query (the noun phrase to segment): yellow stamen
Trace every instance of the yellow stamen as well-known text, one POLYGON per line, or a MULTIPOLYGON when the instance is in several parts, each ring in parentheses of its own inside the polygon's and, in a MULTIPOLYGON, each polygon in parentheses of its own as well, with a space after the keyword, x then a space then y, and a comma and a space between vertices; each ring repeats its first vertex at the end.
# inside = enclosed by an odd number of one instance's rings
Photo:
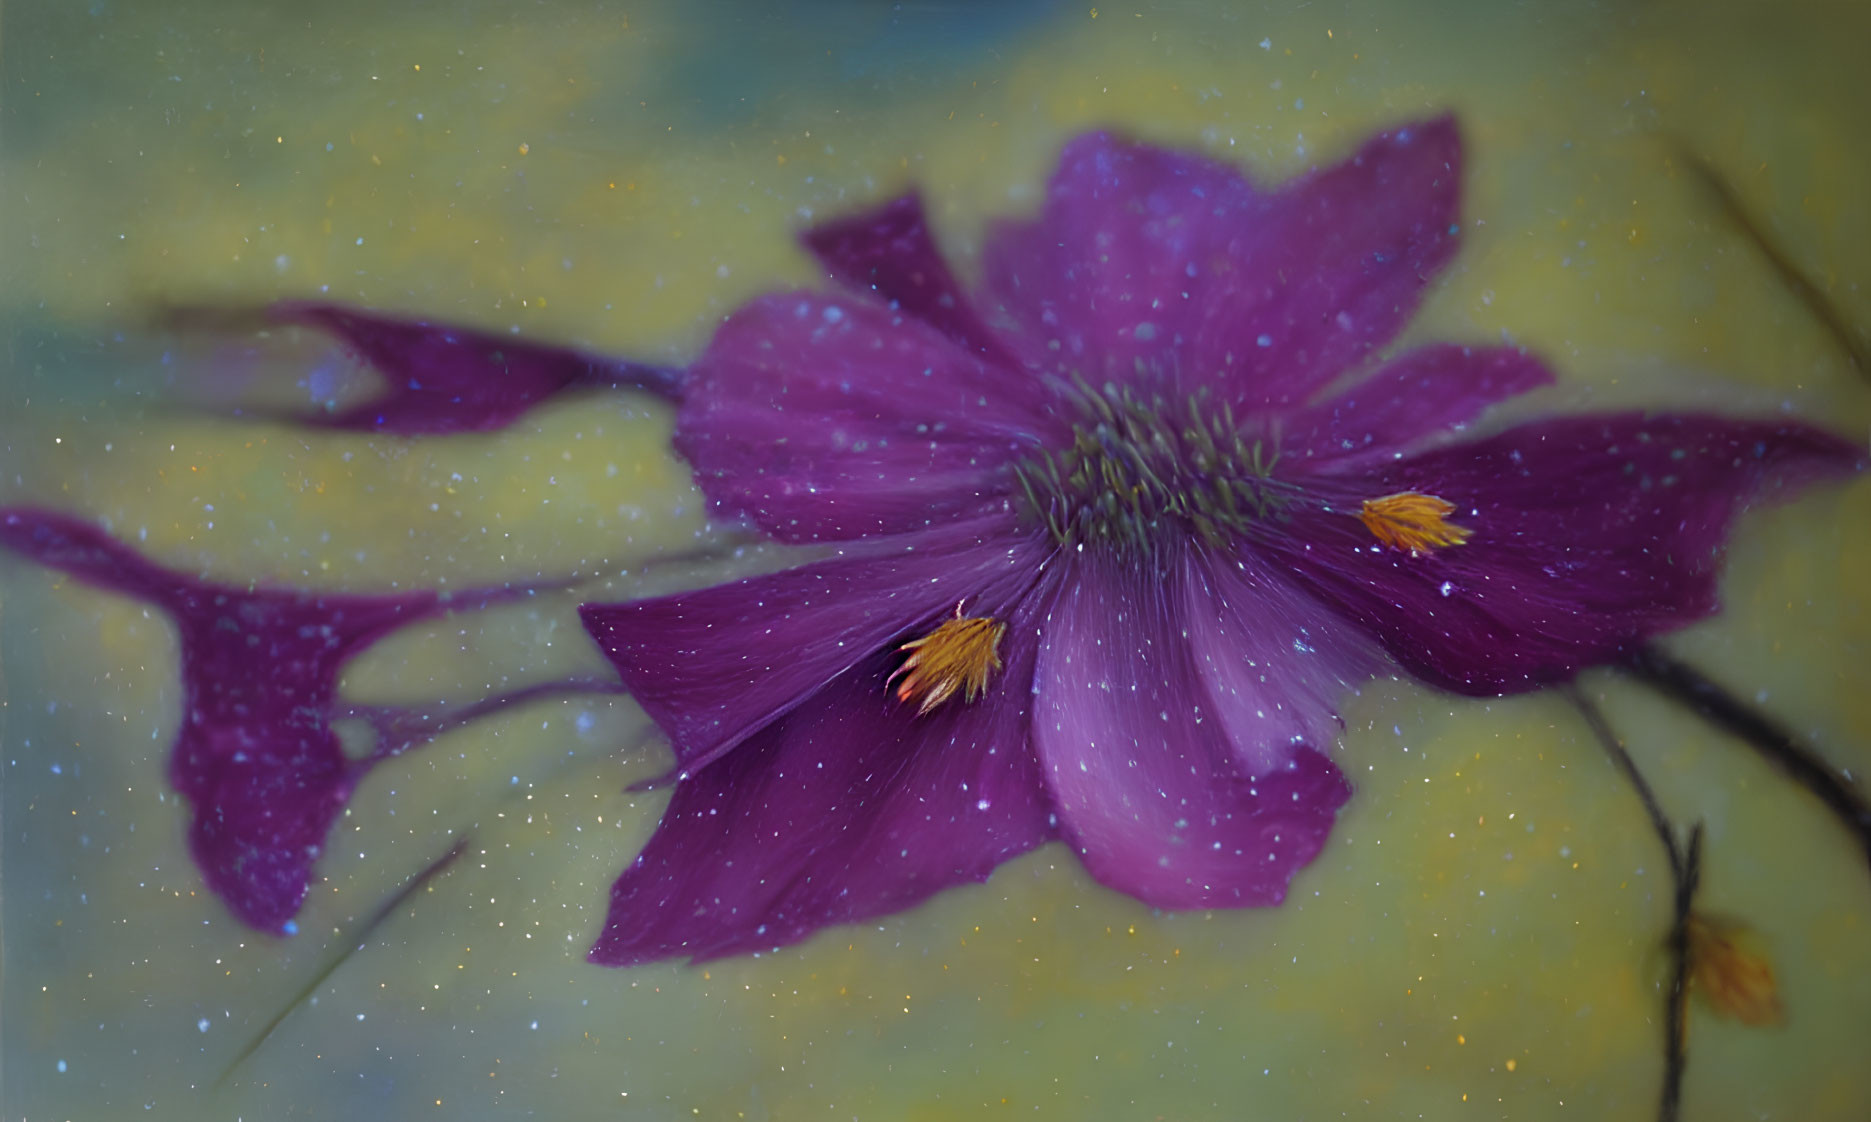
POLYGON ((960 691, 969 703, 986 690, 990 674, 1002 666, 997 649, 1007 624, 988 617, 963 617, 958 604, 955 617, 945 621, 930 634, 902 645, 899 649, 911 653, 902 665, 891 675, 886 684, 902 679, 896 688, 896 696, 902 703, 918 702, 918 716, 925 715, 960 691))
POLYGON ((1444 521, 1456 508, 1453 504, 1439 497, 1415 492, 1401 492, 1377 498, 1364 500, 1360 517, 1364 524, 1379 541, 1391 547, 1416 553, 1428 553, 1435 549, 1463 544, 1472 534, 1472 530, 1444 521))
POLYGON ((1781 1023, 1785 1019, 1772 964, 1752 929, 1740 921, 1691 913, 1686 924, 1690 984, 1717 1014, 1756 1027, 1781 1023))

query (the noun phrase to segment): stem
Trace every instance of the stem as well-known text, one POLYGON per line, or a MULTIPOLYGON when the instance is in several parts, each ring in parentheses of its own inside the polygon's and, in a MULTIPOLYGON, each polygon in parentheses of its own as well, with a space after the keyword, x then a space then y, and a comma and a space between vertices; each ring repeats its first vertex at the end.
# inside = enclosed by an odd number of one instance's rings
POLYGON ((1653 828, 1668 855, 1673 881, 1680 890, 1685 870, 1683 855, 1677 844, 1673 827, 1664 813, 1652 789, 1596 704, 1574 685, 1565 691, 1603 748, 1634 787, 1647 813, 1653 828))
POLYGON ((1694 896, 1699 884, 1703 828, 1699 821, 1692 828, 1684 862, 1683 874, 1677 881, 1674 919, 1667 944, 1672 966, 1672 978, 1666 1015, 1666 1062, 1665 1081, 1659 1108, 1659 1122, 1675 1122, 1679 1114, 1682 1083, 1687 1061, 1686 1046, 1689 955, 1687 930, 1694 896))
POLYGON ((1626 668, 1643 684, 1694 712, 1719 729, 1751 746, 1756 752, 1814 795, 1852 832, 1871 863, 1871 805, 1852 779, 1798 740, 1789 730, 1767 715, 1739 700, 1734 694, 1691 665, 1675 658, 1654 644, 1646 644, 1628 658, 1626 668))
POLYGON ((1657 1115, 1659 1122, 1679 1122, 1681 1094, 1687 1063, 1686 1040, 1686 1004, 1688 981, 1688 921, 1700 876, 1703 829, 1699 822, 1692 828, 1686 850, 1678 847, 1674 831, 1654 792, 1597 705, 1575 685, 1566 687, 1565 692, 1610 758, 1632 784, 1644 806, 1654 830, 1669 857, 1673 887, 1673 918, 1665 946, 1670 959, 1671 981, 1665 996, 1664 1039, 1664 1074, 1657 1115))
POLYGON ((290 1015, 306 1001, 333 973, 366 944, 372 934, 417 892, 456 861, 466 851, 471 837, 464 833, 441 855, 412 877, 394 894, 382 903, 345 943, 345 948, 318 969, 229 1063, 217 1078, 215 1086, 224 1086, 237 1069, 258 1050, 290 1015))
POLYGON ((1750 213, 1731 184, 1706 160, 1679 139, 1671 145, 1688 172, 1703 186, 1730 220, 1759 251, 1787 288, 1804 304, 1814 317, 1833 338, 1861 376, 1871 377, 1871 350, 1844 312, 1825 295, 1819 286, 1767 232, 1766 227, 1750 213))

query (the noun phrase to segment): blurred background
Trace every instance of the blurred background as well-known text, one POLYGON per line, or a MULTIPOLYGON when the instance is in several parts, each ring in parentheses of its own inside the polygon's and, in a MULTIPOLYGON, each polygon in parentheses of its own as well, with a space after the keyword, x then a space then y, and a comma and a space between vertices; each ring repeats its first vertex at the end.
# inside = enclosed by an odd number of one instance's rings
MULTIPOLYGON (((970 277, 988 218, 1034 210, 1061 142, 1093 125, 1207 153, 1270 183, 1339 157, 1375 128, 1453 108, 1467 138, 1463 247, 1409 337, 1525 343, 1562 374, 1538 409, 1638 403, 1802 416, 1863 442, 1871 431, 1871 374, 1848 357, 1871 322, 1871 131, 1862 69, 1871 11, 1858 3, 1300 3, 313 4, 14 0, 0 17, 0 504, 36 503, 98 518, 156 560, 219 580, 361 591, 581 578, 578 590, 410 626, 351 664, 343 695, 360 703, 471 699, 517 683, 603 670, 574 606, 704 583, 771 557, 654 564, 714 541, 657 403, 620 393, 560 399, 500 433, 409 442, 216 415, 201 403, 310 404, 369 384, 318 338, 199 339, 157 329, 163 308, 319 297, 679 364, 738 302, 772 288, 823 283, 793 240, 799 227, 920 186, 942 245, 970 277), (1762 249, 1765 238, 1847 323, 1829 328, 1762 249)), ((1671 877, 1639 804, 1569 704, 1552 694, 1480 703, 1380 681, 1351 701, 1338 760, 1358 788, 1327 848, 1278 910, 1161 914, 1100 888, 1055 844, 913 911, 757 957, 616 971, 585 964, 615 878, 650 832, 666 796, 626 792, 667 758, 628 700, 552 699, 487 720, 376 769, 338 823, 292 939, 246 931, 202 888, 164 770, 181 700, 174 629, 153 610, 0 555, 1 1114, 9 1118, 863 1118, 1654 1118, 1671 877), (459 842, 464 855, 369 927, 397 889, 459 842)), ((1871 1108, 1871 874, 1845 831, 1738 743, 1603 671, 1584 679, 1679 824, 1706 823, 1705 904, 1753 924, 1778 971, 1786 1024, 1751 1029, 1692 1006, 1685 1118, 1862 1119, 1871 1108)), ((1669 643, 1844 767, 1871 768, 1871 486, 1862 481, 1742 519, 1730 552, 1723 614, 1669 643)))

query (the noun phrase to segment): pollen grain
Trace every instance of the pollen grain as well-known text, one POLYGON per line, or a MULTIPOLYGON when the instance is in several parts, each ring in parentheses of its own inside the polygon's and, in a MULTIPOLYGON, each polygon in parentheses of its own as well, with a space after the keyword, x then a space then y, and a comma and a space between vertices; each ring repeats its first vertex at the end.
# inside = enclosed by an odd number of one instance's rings
POLYGON ((989 617, 962 617, 959 604, 956 615, 927 635, 904 644, 898 649, 910 655, 885 683, 895 682, 898 701, 918 704, 918 716, 926 715, 960 691, 968 703, 984 692, 992 672, 1001 668, 998 648, 1007 624, 989 617))
POLYGON ((1375 538, 1393 548, 1420 554, 1464 543, 1471 537, 1473 530, 1445 521, 1456 508, 1453 504, 1439 497, 1416 492, 1400 492, 1363 501, 1360 519, 1375 538))

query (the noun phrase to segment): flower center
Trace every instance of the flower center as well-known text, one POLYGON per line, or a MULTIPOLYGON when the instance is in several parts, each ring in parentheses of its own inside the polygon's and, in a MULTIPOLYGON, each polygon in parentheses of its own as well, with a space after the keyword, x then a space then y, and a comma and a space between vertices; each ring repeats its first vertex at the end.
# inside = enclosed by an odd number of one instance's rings
POLYGON ((1279 453, 1242 434, 1227 403, 1212 407, 1204 390, 1177 407, 1157 397, 1145 403, 1128 389, 1108 384, 1101 393, 1080 383, 1079 401, 1085 418, 1074 426, 1072 444, 1057 452, 1048 450, 1013 467, 1029 508, 1059 543, 1101 544, 1126 552, 1146 552, 1171 528, 1195 534, 1217 546, 1233 541, 1270 519, 1278 518, 1289 489, 1272 479, 1279 453))
POLYGON ((945 621, 930 634, 903 644, 898 650, 910 652, 907 660, 886 680, 886 685, 900 678, 896 693, 900 703, 918 703, 918 716, 925 715, 961 690, 968 703, 984 692, 992 672, 1002 666, 997 650, 1007 624, 989 617, 963 617, 958 603, 955 617, 945 621))

